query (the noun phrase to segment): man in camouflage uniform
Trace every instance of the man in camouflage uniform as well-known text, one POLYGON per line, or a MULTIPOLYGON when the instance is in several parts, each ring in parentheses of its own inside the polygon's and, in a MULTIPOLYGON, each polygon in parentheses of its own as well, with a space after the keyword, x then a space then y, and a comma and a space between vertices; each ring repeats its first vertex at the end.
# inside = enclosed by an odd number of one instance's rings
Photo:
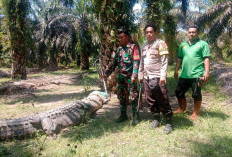
POLYGON ((145 81, 144 82, 146 100, 150 107, 150 109, 154 117, 154 119, 151 124, 149 128, 153 129, 159 126, 161 122, 160 111, 162 113, 166 121, 166 124, 164 130, 165 134, 171 133, 173 129, 172 126, 172 119, 173 113, 170 106, 168 97, 168 93, 166 85, 167 70, 168 62, 168 50, 167 46, 165 42, 157 38, 157 28, 154 24, 149 24, 145 26, 145 33, 148 43, 142 47, 140 67, 139 68, 139 82, 145 81))
POLYGON ((119 123, 128 120, 127 114, 126 113, 127 109, 127 105, 132 105, 133 118, 132 125, 136 125, 139 121, 139 113, 137 112, 138 98, 137 80, 139 64, 140 62, 139 49, 138 45, 135 44, 131 42, 130 37, 130 33, 126 30, 120 30, 118 34, 118 39, 120 43, 120 45, 117 50, 113 63, 106 71, 106 75, 101 77, 103 78, 107 78, 115 69, 117 65, 118 69, 118 74, 117 78, 118 84, 118 91, 117 95, 120 102, 120 108, 121 114, 119 118, 114 122, 119 123))

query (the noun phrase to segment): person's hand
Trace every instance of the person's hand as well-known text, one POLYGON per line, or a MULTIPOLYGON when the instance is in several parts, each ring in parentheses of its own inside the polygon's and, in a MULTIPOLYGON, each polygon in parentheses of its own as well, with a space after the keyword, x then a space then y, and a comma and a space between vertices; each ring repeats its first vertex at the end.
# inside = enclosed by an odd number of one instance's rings
POLYGON ((201 87, 205 84, 204 77, 200 77, 198 78, 197 79, 197 83, 199 87, 201 87))
POLYGON ((131 81, 132 83, 136 83, 136 79, 133 77, 131 77, 131 81))
POLYGON ((101 75, 100 78, 103 79, 107 79, 107 75, 101 75))
POLYGON ((162 76, 160 78, 160 83, 161 85, 165 85, 166 83, 166 77, 162 76))
POLYGON ((204 83, 208 82, 210 77, 210 73, 209 72, 205 72, 203 76, 204 82, 204 83))
POLYGON ((178 79, 178 70, 175 70, 174 74, 174 78, 177 79, 178 79))
POLYGON ((143 81, 143 79, 140 79, 138 80, 139 82, 140 85, 143 81))

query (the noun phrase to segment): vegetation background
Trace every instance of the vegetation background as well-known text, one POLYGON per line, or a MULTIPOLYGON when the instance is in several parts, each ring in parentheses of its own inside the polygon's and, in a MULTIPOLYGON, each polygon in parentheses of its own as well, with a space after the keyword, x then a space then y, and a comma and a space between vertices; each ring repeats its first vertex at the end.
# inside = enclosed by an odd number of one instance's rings
MULTIPOLYGON (((187 114, 178 115, 174 117, 175 131, 170 135, 164 137, 161 126, 155 132, 148 129, 151 117, 145 107, 142 113, 143 120, 136 127, 132 127, 129 122, 117 125, 112 123, 117 116, 117 99, 113 96, 108 106, 104 106, 99 112, 95 119, 89 119, 79 126, 69 128, 56 137, 48 137, 40 132, 36 137, 23 140, 15 140, 0 143, 0 156, 123 156, 231 156, 232 152, 232 120, 230 111, 232 107, 230 99, 232 93, 231 88, 232 46, 232 4, 231 0, 115 0, 0 0, 0 114, 0 118, 16 118, 26 116, 35 112, 39 112, 53 108, 68 102, 83 98, 88 95, 91 91, 100 90, 99 69, 91 66, 97 65, 104 72, 113 58, 117 45, 117 31, 121 28, 126 28, 132 32, 133 40, 141 45, 146 42, 142 31, 146 23, 155 23, 159 28, 159 38, 163 39, 168 45, 170 54, 169 59, 168 87, 173 107, 177 104, 174 97, 176 82, 173 77, 173 71, 175 64, 178 45, 187 39, 186 29, 189 24, 197 24, 200 29, 200 37, 209 43, 211 51, 213 64, 219 63, 226 65, 220 70, 226 74, 223 78, 214 75, 211 80, 203 90, 204 102, 200 118, 194 122, 190 121, 187 114), (25 81, 23 85, 33 83, 37 85, 35 89, 19 91, 12 87, 10 91, 4 88, 10 86, 12 82, 25 81), (230 70, 223 71, 226 68, 230 70)), ((107 83, 107 88, 115 93, 116 89, 115 83, 116 74, 112 74, 107 83)), ((188 101, 190 113, 192 108, 190 98, 188 101)), ((212 66, 212 72, 216 69, 212 66)))

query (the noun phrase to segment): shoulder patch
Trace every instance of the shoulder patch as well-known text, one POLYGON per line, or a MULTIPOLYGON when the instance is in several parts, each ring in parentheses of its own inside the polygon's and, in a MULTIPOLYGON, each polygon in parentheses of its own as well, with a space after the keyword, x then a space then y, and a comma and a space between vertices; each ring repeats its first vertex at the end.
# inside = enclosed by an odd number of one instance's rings
POLYGON ((160 40, 159 47, 159 55, 165 55, 169 54, 167 45, 166 44, 164 41, 160 40))
POLYGON ((183 44, 182 49, 186 49, 187 47, 188 46, 184 45, 183 44))

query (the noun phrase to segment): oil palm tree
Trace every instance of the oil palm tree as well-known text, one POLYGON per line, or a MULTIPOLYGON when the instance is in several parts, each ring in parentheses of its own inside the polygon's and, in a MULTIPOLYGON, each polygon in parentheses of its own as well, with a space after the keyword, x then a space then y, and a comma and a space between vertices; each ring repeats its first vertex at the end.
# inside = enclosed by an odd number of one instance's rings
POLYGON ((70 53, 75 50, 76 40, 76 31, 73 23, 75 19, 72 15, 68 15, 64 14, 63 15, 59 14, 59 16, 52 17, 52 18, 48 20, 43 30, 43 42, 44 42, 46 47, 47 47, 49 59, 49 64, 48 69, 51 70, 57 70, 58 68, 57 58, 59 53, 61 52, 65 54, 70 53))
POLYGON ((213 45, 216 50, 216 56, 218 59, 222 59, 222 54, 220 49, 217 44, 217 41, 222 34, 225 33, 226 33, 231 36, 232 34, 232 1, 230 0, 224 0, 219 3, 216 2, 216 4, 204 14, 197 19, 197 22, 196 22, 201 30, 204 30, 208 32, 207 35, 207 36, 209 39, 210 44, 213 45))
MULTIPOLYGON (((176 40, 177 28, 177 19, 182 28, 184 28, 195 20, 196 18, 200 13, 196 12, 188 11, 188 7, 190 2, 190 0, 173 0, 175 1, 167 0, 160 1, 158 0, 145 0, 147 6, 146 17, 146 21, 149 23, 153 23, 158 26, 158 30, 163 30, 163 34, 169 50, 169 64, 171 65, 174 63, 176 54, 178 48, 178 44, 176 40)), ((200 10, 201 9, 203 5, 205 8, 206 2, 202 0, 196 0, 195 4, 196 3, 201 3, 197 5, 200 10)))
POLYGON ((96 25, 92 22, 90 22, 94 19, 92 18, 93 14, 93 10, 91 9, 92 5, 91 1, 89 0, 81 0, 79 1, 74 3, 76 8, 75 11, 74 11, 79 21, 78 22, 77 37, 78 35, 78 49, 77 56, 79 56, 79 59, 77 58, 78 67, 80 65, 81 70, 88 70, 90 66, 89 62, 89 58, 91 54, 91 51, 95 51, 93 49, 93 43, 91 31, 91 26, 92 26, 96 25))
POLYGON ((47 64, 46 68, 49 70, 58 70, 58 62, 57 60, 59 55, 65 56, 65 58, 75 51, 75 46, 77 41, 76 38, 76 32, 75 23, 77 19, 72 13, 72 10, 65 5, 71 6, 73 4, 65 3, 62 1, 57 0, 53 0, 48 2, 44 2, 37 6, 38 10, 34 6, 35 13, 36 25, 34 26, 34 30, 33 39, 37 42, 35 42, 37 54, 37 62, 40 68, 45 67, 42 65, 47 64), (48 63, 46 63, 47 61, 48 59, 48 63))
MULTIPOLYGON (((125 1, 117 0, 95 0, 93 1, 94 11, 100 23, 98 31, 98 34, 100 42, 100 57, 101 63, 100 63, 103 70, 104 72, 108 67, 108 65, 112 62, 114 55, 114 51, 116 50, 117 44, 116 38, 117 34, 117 30, 122 27, 126 28, 132 32, 135 31, 135 26, 133 22, 134 20, 133 7, 136 2, 136 0, 123 0, 125 1)), ((108 79, 107 84, 109 85, 107 85, 109 89, 113 88, 113 91, 116 91, 116 73, 113 73, 108 79)))
POLYGON ((1 2, 1 6, 2 12, 6 21, 6 25, 9 31, 10 37, 11 54, 12 60, 12 71, 11 73, 12 79, 26 79, 27 77, 26 71, 27 55, 29 51, 28 46, 29 48, 30 34, 28 27, 29 28, 27 20, 30 7, 30 3, 29 0, 2 0, 1 2))
MULTIPOLYGON (((173 3, 169 0, 165 0, 161 1, 157 0, 146 0, 147 9, 146 12, 146 18, 147 16, 146 22, 149 23, 154 23, 158 28, 158 30, 162 29, 165 40, 168 46, 169 52, 169 64, 171 65, 173 64, 175 60, 175 56, 177 49, 177 43, 175 39, 176 35, 177 24, 176 24, 174 16, 172 16, 169 12, 173 7, 173 3)), ((184 10, 184 14, 186 14, 186 10, 184 10)))

